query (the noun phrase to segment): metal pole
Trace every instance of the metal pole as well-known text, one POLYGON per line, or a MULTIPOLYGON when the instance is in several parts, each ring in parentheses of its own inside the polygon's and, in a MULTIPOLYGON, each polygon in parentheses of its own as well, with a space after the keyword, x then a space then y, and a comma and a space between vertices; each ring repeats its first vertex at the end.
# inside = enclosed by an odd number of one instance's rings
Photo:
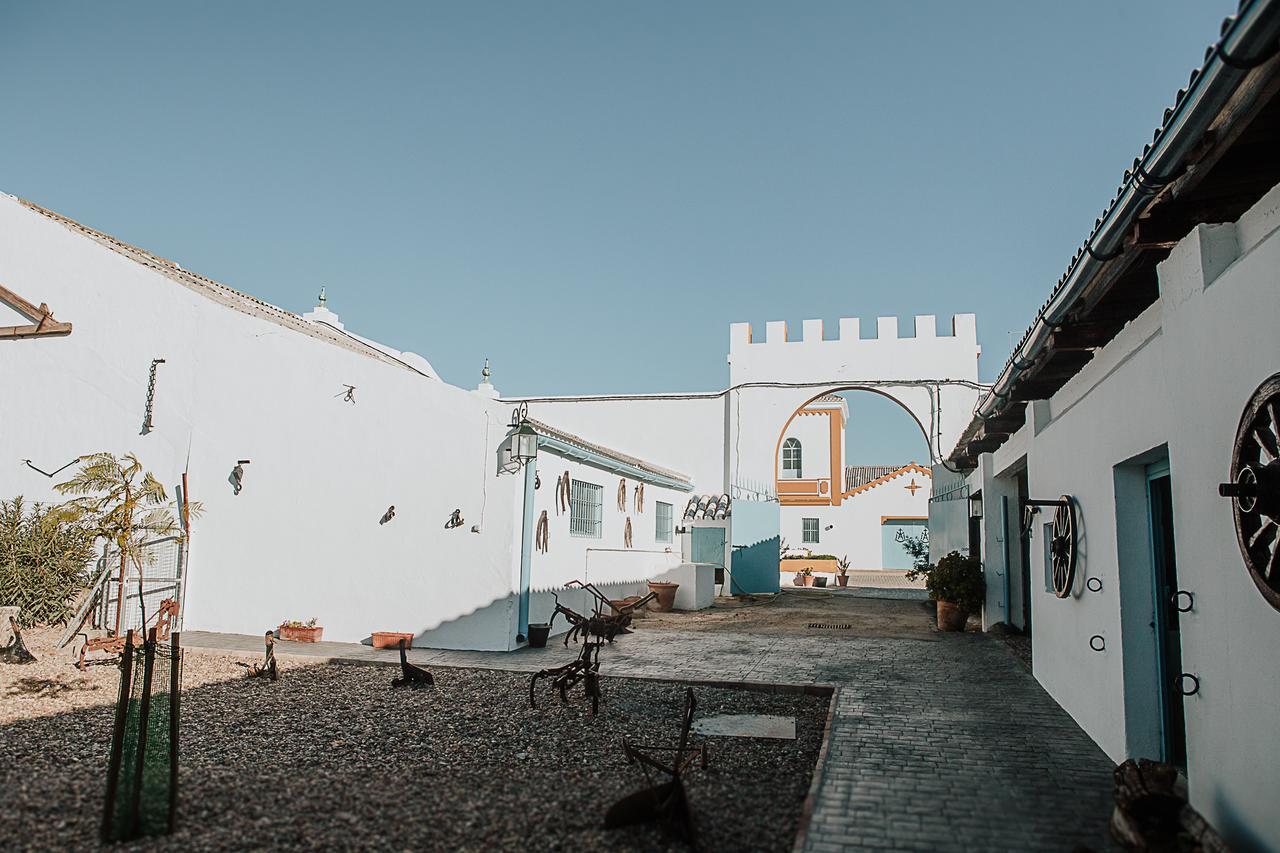
POLYGON ((518 633, 516 638, 518 642, 525 642, 528 633, 531 573, 534 531, 534 505, 536 470, 535 459, 525 463, 524 476, 524 493, 519 593, 518 600, 518 633))

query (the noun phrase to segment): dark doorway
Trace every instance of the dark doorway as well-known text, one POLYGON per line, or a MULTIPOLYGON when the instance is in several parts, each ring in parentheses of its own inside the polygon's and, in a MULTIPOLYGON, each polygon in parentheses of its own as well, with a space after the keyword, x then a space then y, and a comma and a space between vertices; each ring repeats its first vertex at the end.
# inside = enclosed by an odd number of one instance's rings
POLYGON ((1167 462, 1147 467, 1147 475, 1152 551, 1154 606, 1154 619, 1152 625, 1156 637, 1161 733, 1162 759, 1185 770, 1187 759, 1184 710, 1180 682, 1182 670, 1179 622, 1179 604, 1170 470, 1167 462))
MULTIPOLYGON (((1018 536, 1019 546, 1019 573, 1021 590, 1021 613, 1022 621, 1019 626, 1028 637, 1032 634, 1032 597, 1031 574, 1031 544, 1030 525, 1026 525, 1028 529, 1021 531, 1022 535, 1018 536)), ((1024 508, 1029 496, 1027 471, 1023 470, 1016 475, 1017 497, 1017 507, 1024 508)), ((1019 524, 1023 524, 1026 518, 1024 513, 1020 513, 1019 524)))

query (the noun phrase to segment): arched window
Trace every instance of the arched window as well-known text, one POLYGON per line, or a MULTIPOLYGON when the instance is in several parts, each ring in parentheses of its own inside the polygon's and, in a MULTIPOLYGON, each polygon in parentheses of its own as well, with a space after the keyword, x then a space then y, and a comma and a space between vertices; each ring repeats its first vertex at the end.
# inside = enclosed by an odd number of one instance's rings
POLYGON ((782 452, 782 477, 788 479, 799 479, 802 475, 802 451, 801 444, 796 438, 787 438, 783 445, 782 452))

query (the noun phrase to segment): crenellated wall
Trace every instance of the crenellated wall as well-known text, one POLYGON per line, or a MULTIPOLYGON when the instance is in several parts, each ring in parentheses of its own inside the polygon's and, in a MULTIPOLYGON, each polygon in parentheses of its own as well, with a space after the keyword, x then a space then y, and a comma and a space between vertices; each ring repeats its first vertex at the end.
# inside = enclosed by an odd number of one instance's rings
POLYGON ((935 453, 953 445, 970 419, 977 390, 951 381, 977 382, 979 349, 975 314, 957 314, 951 319, 950 334, 939 334, 935 315, 915 316, 915 335, 901 335, 897 317, 877 317, 874 337, 863 337, 860 319, 839 319, 836 337, 826 338, 822 320, 804 320, 797 338, 792 339, 786 321, 768 321, 759 337, 749 322, 730 325, 730 385, 732 398, 728 405, 730 451, 728 465, 730 483, 746 480, 773 480, 778 442, 796 410, 814 398, 836 390, 866 388, 893 398, 913 415, 935 453))

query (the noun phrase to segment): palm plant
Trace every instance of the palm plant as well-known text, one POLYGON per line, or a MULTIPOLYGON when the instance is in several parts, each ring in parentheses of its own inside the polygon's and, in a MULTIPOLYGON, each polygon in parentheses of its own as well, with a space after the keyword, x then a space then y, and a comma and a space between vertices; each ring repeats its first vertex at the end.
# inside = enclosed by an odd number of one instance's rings
MULTIPOLYGON (((95 536, 105 540, 118 551, 120 560, 118 580, 120 592, 116 612, 115 634, 119 636, 124 606, 124 586, 129 563, 137 568, 140 605, 143 601, 144 543, 156 537, 185 535, 177 519, 182 509, 169 499, 163 485, 149 472, 145 470, 135 454, 129 453, 119 457, 106 451, 82 457, 78 471, 67 481, 54 486, 60 494, 77 496, 57 509, 61 518, 86 525, 95 536)), ((197 501, 186 505, 187 520, 200 515, 201 507, 197 501)), ((142 615, 145 624, 145 608, 142 615)))

